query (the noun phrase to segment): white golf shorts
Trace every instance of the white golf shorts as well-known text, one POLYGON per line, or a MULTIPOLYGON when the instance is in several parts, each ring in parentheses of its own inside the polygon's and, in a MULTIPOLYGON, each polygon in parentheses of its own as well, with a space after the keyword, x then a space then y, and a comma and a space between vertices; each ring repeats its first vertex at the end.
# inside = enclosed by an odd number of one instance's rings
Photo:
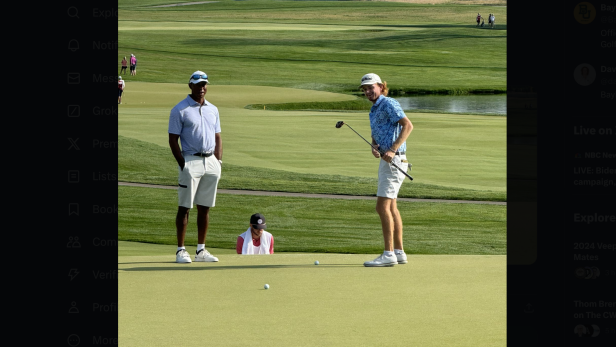
POLYGON ((178 165, 179 179, 178 194, 179 206, 188 208, 192 208, 195 204, 208 207, 214 207, 216 197, 217 187, 221 174, 221 165, 216 157, 212 155, 208 158, 191 155, 184 155, 185 165, 182 170, 178 165))
MULTIPOLYGON (((389 198, 396 199, 402 183, 406 177, 403 173, 392 165, 381 159, 380 162, 378 174, 378 185, 377 196, 389 198)), ((395 155, 392 161, 406 173, 408 169, 408 163, 406 155, 395 155)))

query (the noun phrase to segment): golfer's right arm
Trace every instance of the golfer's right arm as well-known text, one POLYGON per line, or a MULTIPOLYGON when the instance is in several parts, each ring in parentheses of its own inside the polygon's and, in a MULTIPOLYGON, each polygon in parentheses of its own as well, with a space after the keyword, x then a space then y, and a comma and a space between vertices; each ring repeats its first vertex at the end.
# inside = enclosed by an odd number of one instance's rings
POLYGON ((185 164, 185 161, 182 155, 179 144, 178 139, 179 141, 179 135, 169 133, 169 145, 171 149, 172 153, 176 160, 179 166, 183 169, 185 164))
MULTIPOLYGON (((375 158, 379 158, 380 157, 380 153, 376 150, 373 147, 372 149, 372 153, 375 158)), ((372 145, 376 148, 378 149, 379 145, 376 142, 373 137, 371 137, 372 141, 372 145)))

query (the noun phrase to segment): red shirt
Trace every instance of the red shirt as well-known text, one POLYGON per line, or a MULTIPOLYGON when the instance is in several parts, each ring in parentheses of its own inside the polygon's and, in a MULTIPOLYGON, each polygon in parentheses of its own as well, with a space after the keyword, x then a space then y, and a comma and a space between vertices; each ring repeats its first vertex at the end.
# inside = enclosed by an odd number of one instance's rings
MULTIPOLYGON (((242 254, 242 252, 244 240, 241 236, 238 236, 236 247, 236 250, 237 254, 242 254)), ((272 238, 270 246, 269 254, 273 254, 274 252, 274 238, 272 234, 272 238)), ((260 238, 258 239, 253 239, 253 244, 256 248, 260 246, 260 238)))

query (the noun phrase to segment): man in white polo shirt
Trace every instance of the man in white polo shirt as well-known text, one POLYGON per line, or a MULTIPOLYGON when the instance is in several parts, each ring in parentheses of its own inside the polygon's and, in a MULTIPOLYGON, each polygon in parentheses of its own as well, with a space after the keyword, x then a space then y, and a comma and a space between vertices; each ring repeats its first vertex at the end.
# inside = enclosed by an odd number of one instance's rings
POLYGON ((170 148, 178 164, 179 180, 178 192, 179 204, 175 222, 176 226, 178 246, 176 254, 176 263, 191 263, 191 258, 184 246, 184 242, 190 209, 197 204, 197 221, 198 238, 197 253, 194 260, 200 262, 217 262, 218 258, 211 255, 205 248, 205 243, 209 220, 209 209, 215 206, 217 185, 221 175, 222 151, 221 129, 218 108, 204 99, 209 82, 207 74, 201 71, 196 71, 190 76, 188 85, 191 90, 190 94, 173 108, 170 113, 168 132, 170 148), (178 143, 179 139, 181 143, 181 150, 178 143))

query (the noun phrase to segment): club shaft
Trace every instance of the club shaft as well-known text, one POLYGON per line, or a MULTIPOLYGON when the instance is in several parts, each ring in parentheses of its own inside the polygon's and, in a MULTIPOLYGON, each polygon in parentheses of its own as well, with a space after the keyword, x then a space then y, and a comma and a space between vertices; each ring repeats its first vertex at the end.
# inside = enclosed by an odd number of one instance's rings
POLYGON ((374 146, 373 144, 369 142, 358 133, 351 127, 348 124, 344 123, 344 125, 345 125, 351 129, 353 131, 359 136, 375 150, 381 154, 382 155, 385 153, 375 147, 374 146))
MULTIPOLYGON (((384 151, 377 149, 373 144, 369 142, 358 133, 350 126, 348 124, 344 123, 344 125, 346 125, 359 136, 375 150, 382 156, 384 155, 384 151)), ((413 180, 413 176, 412 178, 410 175, 395 164, 393 162, 389 163, 400 171, 411 180, 413 180)))

